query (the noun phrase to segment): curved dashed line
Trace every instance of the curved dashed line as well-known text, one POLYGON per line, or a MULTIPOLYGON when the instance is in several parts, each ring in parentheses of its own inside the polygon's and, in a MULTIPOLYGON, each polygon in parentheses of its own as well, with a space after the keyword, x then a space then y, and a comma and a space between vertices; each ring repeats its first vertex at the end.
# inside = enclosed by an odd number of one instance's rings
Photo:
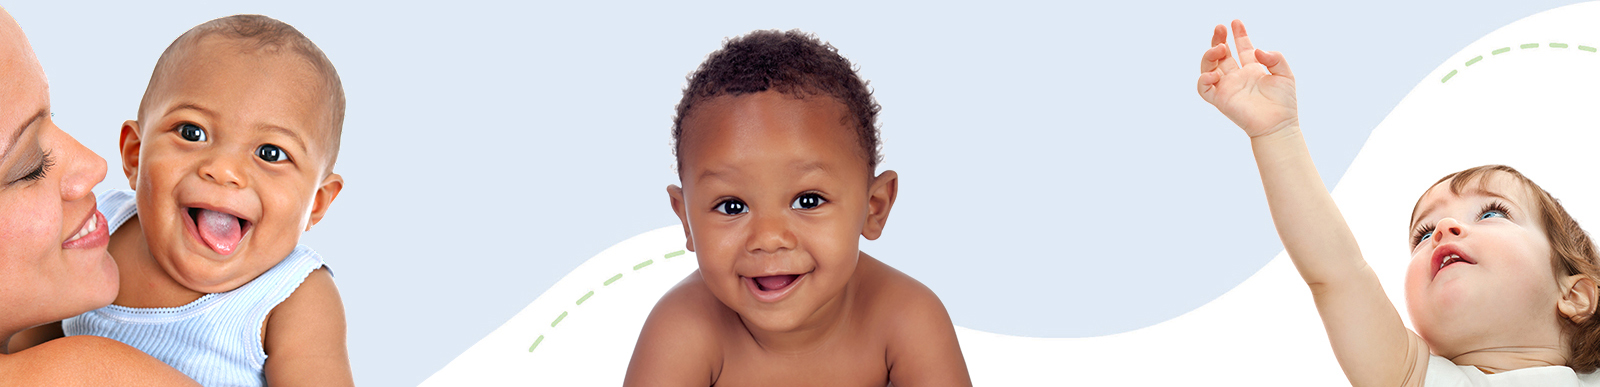
MULTIPOLYGON (((1492 50, 1490 56, 1496 56, 1507 53, 1512 51, 1512 47, 1508 46, 1492 50)), ((1470 67, 1484 60, 1484 56, 1480 55, 1472 58, 1465 62, 1464 67, 1470 67)), ((1566 43, 1553 42, 1546 45, 1550 48, 1559 49, 1566 49, 1571 46, 1566 43)), ((1540 47, 1540 43, 1526 43, 1516 46, 1523 50, 1534 49, 1540 47)), ((1447 82, 1458 74, 1458 70, 1453 69, 1441 79, 1441 83, 1447 82)), ((1593 53, 1598 52, 1595 47, 1583 45, 1578 45, 1577 50, 1593 53)))
MULTIPOLYGON (((580 306, 596 294, 592 289, 575 301, 575 306, 580 306)), ((559 323, 569 315, 569 311, 562 311, 550 324, 550 328, 555 328, 559 323)), ((623 277, 623 273, 618 273, 602 282, 602 286, 608 286, 618 281, 623 277)), ((648 259, 633 266, 633 270, 637 271, 652 265, 655 259, 648 259)), ((528 352, 533 352, 540 344, 545 339, 545 335, 539 335, 528 348, 528 352)), ((687 252, 684 250, 679 250, 663 254, 663 259, 669 259, 683 255, 687 252)))

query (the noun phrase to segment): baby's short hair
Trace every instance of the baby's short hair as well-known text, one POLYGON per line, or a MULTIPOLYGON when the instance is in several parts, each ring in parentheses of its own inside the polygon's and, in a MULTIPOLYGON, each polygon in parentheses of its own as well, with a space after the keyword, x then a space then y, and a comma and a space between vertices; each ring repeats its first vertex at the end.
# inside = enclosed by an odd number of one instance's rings
POLYGON ((245 53, 264 53, 279 54, 286 50, 302 57, 310 63, 323 80, 325 87, 331 98, 331 131, 328 135, 329 169, 333 164, 338 155, 346 102, 341 80, 330 60, 312 41, 295 28, 284 22, 262 15, 242 14, 215 19, 191 28, 169 45, 159 58, 139 107, 138 119, 144 121, 142 115, 158 82, 176 70, 174 61, 183 51, 207 37, 215 35, 240 42, 245 53))
MULTIPOLYGON (((874 99, 866 81, 860 78, 851 62, 839 54, 835 47, 801 31, 758 30, 726 41, 722 48, 712 53, 690 76, 681 101, 677 106, 672 130, 674 155, 679 156, 683 131, 682 122, 698 103, 722 95, 736 96, 772 90, 797 98, 804 98, 812 94, 822 94, 836 99, 848 109, 847 123, 856 130, 862 153, 870 169, 875 169, 881 158, 879 150, 881 146, 876 120, 881 107, 874 99)), ((683 165, 680 156, 677 164, 683 165)))

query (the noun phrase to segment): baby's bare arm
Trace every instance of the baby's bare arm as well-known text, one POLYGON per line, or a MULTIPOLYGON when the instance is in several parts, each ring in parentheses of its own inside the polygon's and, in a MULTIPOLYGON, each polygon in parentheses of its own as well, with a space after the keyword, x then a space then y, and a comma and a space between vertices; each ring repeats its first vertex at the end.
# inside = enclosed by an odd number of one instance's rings
POLYGON ((719 351, 716 316, 718 312, 704 301, 706 297, 718 303, 700 281, 700 274, 696 271, 661 298, 649 315, 638 340, 624 380, 624 386, 632 387, 655 386, 709 386, 713 384, 718 370, 715 366, 719 351))
POLYGON ((908 287, 901 292, 900 301, 894 311, 894 322, 885 327, 893 329, 886 334, 893 335, 888 352, 890 379, 893 386, 902 387, 947 386, 972 386, 971 380, 948 313, 942 303, 933 292, 907 276, 908 287))
POLYGON ((1311 291, 1338 361, 1351 383, 1356 386, 1421 385, 1428 358, 1428 349, 1420 338, 1405 328, 1398 312, 1384 292, 1376 275, 1363 258, 1353 235, 1316 170, 1299 127, 1292 72, 1281 54, 1260 51, 1253 48, 1241 22, 1234 21, 1233 28, 1241 65, 1235 65, 1225 44, 1226 29, 1219 25, 1214 32, 1212 48, 1203 55, 1200 94, 1248 133, 1275 225, 1288 254, 1311 291))
POLYGON ((267 320, 263 342, 268 359, 264 367, 268 384, 274 386, 352 386, 353 382, 346 345, 346 325, 341 298, 331 276, 325 268, 314 270, 295 291, 272 311, 267 320))

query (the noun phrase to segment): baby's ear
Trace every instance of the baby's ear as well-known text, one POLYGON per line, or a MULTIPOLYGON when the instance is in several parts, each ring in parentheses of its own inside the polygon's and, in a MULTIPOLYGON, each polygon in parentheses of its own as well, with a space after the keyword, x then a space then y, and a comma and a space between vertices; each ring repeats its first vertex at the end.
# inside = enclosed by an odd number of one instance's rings
POLYGON ((881 236, 890 212, 898 193, 898 174, 891 170, 887 170, 871 180, 868 202, 869 209, 867 222, 862 232, 862 236, 869 240, 874 240, 881 236))
POLYGON ((121 127, 119 143, 121 164, 128 181, 130 189, 137 189, 137 176, 138 170, 141 139, 140 127, 138 122, 134 120, 126 120, 121 127))
POLYGON ((342 189, 343 183, 342 176, 336 173, 331 173, 324 178, 313 199, 309 222, 306 226, 306 231, 309 231, 311 227, 320 221, 326 213, 331 204, 338 195, 342 189))
POLYGON ((1558 303, 1558 309, 1562 315, 1576 323, 1581 323, 1595 316, 1597 304, 1596 299, 1600 289, 1594 279, 1582 274, 1568 276, 1562 282, 1564 294, 1562 298, 1558 303))
POLYGON ((680 220, 686 239, 686 251, 695 252, 694 242, 691 229, 688 222, 685 209, 682 188, 676 185, 669 185, 667 189, 672 208, 680 220))

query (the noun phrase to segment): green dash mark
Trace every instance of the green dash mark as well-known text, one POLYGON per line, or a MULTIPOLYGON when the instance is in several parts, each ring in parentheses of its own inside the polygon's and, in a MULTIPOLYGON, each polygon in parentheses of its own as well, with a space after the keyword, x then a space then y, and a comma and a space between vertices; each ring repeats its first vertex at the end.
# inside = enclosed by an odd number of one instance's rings
POLYGON ((1581 45, 1577 48, 1582 51, 1592 52, 1596 52, 1597 51, 1595 47, 1581 45))
POLYGON ((604 281, 604 286, 608 286, 618 280, 623 276, 619 273, 608 279, 608 280, 604 281))
POLYGON ((545 336, 541 335, 533 342, 533 344, 529 347, 528 352, 532 352, 542 341, 544 337, 545 336))
POLYGON ((1564 43, 1549 43, 1549 47, 1554 48, 1568 48, 1569 46, 1568 44, 1564 43))
POLYGON ((1492 51, 1492 55, 1497 55, 1505 53, 1510 51, 1512 49, 1509 47, 1505 47, 1503 48, 1497 49, 1492 51))
POLYGON ((1441 83, 1447 82, 1450 79, 1455 75, 1457 74, 1457 70, 1453 70, 1445 76, 1442 78, 1441 83))
POLYGON ((568 314, 565 310, 550 324, 552 328, 553 327, 554 327, 565 318, 568 314))
POLYGON ((1540 45, 1536 43, 1527 43, 1529 44, 1524 44, 1520 45, 1521 50, 1522 49, 1527 49, 1536 48, 1540 45))
POLYGON ((636 271, 641 269, 652 264, 654 260, 646 260, 634 266, 632 269, 636 271))
POLYGON ((1482 60, 1483 56, 1480 55, 1467 61, 1465 65, 1470 66, 1482 60))
POLYGON ((590 291, 576 301, 576 305, 580 305, 585 301, 591 297, 594 293, 593 291, 590 291))
POLYGON ((680 256, 685 254, 685 250, 680 250, 665 254, 664 257, 669 259, 675 257, 680 256))

